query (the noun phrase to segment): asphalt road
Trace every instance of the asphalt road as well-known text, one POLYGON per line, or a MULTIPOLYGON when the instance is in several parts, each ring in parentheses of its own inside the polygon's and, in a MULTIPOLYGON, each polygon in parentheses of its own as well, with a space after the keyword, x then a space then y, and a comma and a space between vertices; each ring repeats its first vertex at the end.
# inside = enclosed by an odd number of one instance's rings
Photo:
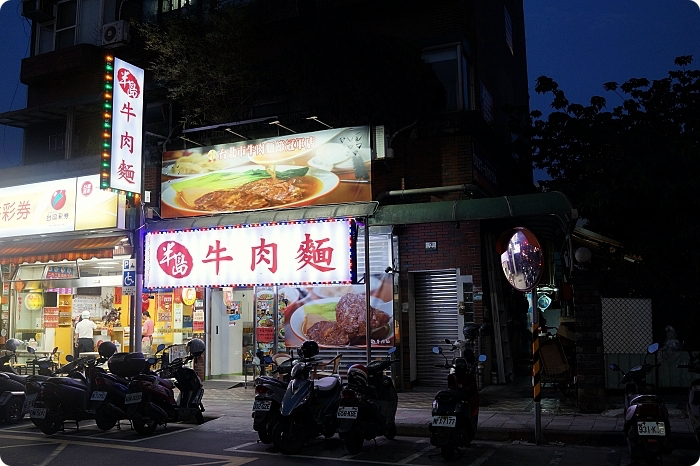
MULTIPOLYGON (((82 422, 79 430, 67 426, 66 432, 46 437, 27 420, 15 426, 0 426, 0 465, 19 466, 127 466, 135 465, 166 466, 234 466, 246 464, 253 466, 308 465, 414 465, 428 466, 450 464, 469 466, 511 465, 540 466, 578 465, 623 466, 631 464, 626 450, 618 447, 602 447, 556 444, 537 446, 525 443, 478 441, 451 462, 446 462, 426 438, 400 437, 392 441, 380 439, 377 443, 366 441, 360 454, 351 456, 337 437, 326 440, 320 438, 310 442, 299 456, 283 456, 271 446, 258 443, 250 424, 231 425, 230 419, 220 418, 196 427, 192 425, 172 425, 165 429, 161 428, 151 437, 139 437, 125 422, 121 430, 101 431, 90 421, 82 422)), ((697 464, 700 453, 700 446, 694 445, 677 449, 673 454, 664 458, 664 466, 685 466, 697 464)))

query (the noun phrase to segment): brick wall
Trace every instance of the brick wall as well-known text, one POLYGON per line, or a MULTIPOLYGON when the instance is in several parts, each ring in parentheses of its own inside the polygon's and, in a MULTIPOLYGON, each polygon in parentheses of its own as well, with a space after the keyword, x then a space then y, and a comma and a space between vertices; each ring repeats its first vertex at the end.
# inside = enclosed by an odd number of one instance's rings
POLYGON ((578 273, 572 277, 573 301, 577 340, 576 345, 576 360, 578 375, 578 389, 579 407, 582 412, 602 412, 605 408, 605 362, 603 349, 601 292, 599 279, 587 273, 578 273))
MULTIPOLYGON (((472 275, 475 289, 482 289, 481 247, 480 240, 480 225, 478 221, 463 221, 426 224, 406 225, 397 230, 399 238, 400 278, 401 302, 408 302, 408 272, 415 271, 459 268, 462 275, 472 275), (430 241, 437 242, 437 251, 432 252, 425 251, 425 243, 430 241)), ((402 313, 401 330, 403 360, 408 362, 412 356, 409 344, 409 322, 407 313, 402 313)), ((483 322, 483 306, 481 301, 476 301, 474 305, 475 321, 479 323, 483 322)), ((404 387, 410 388, 410 364, 404 364, 404 387)))

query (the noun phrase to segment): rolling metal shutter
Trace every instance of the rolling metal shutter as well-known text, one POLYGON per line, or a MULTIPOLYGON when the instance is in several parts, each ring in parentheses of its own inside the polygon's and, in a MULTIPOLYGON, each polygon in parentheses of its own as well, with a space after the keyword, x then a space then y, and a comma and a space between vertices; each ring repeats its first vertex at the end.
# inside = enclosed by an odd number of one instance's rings
MULTIPOLYGON (((415 296, 416 352, 417 384, 421 386, 446 386, 447 370, 436 368, 435 364, 444 364, 444 357, 431 352, 434 346, 441 346, 446 350, 445 338, 454 339, 459 333, 458 322, 457 277, 456 270, 417 272, 414 277, 415 296)), ((451 355, 447 352, 448 361, 451 355)))

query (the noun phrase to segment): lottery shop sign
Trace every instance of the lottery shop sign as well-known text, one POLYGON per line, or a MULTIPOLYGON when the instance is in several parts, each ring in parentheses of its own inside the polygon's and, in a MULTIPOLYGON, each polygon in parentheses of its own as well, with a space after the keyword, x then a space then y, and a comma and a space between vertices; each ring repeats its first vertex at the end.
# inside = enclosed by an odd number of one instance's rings
POLYGON ((100 188, 140 194, 142 190, 142 149, 144 106, 144 70, 117 58, 106 56, 105 103, 102 162, 100 188))
POLYGON ((144 285, 149 288, 211 286, 242 286, 284 284, 348 284, 352 282, 352 230, 354 222, 350 219, 330 219, 325 220, 257 225, 241 225, 208 229, 149 233, 145 239, 145 262, 144 285))

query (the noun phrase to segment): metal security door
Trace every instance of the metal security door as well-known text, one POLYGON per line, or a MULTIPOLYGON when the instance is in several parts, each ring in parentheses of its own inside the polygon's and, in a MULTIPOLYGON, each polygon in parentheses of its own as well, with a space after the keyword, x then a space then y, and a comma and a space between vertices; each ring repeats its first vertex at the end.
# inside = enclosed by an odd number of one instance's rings
MULTIPOLYGON (((447 370, 436 368, 435 364, 444 364, 444 358, 431 352, 434 346, 442 346, 444 350, 449 349, 444 341, 446 337, 453 341, 459 334, 457 288, 457 270, 440 270, 437 271, 416 272, 414 276, 415 323, 417 384, 421 386, 446 386, 447 370)), ((446 353, 449 359, 452 353, 446 353)))

